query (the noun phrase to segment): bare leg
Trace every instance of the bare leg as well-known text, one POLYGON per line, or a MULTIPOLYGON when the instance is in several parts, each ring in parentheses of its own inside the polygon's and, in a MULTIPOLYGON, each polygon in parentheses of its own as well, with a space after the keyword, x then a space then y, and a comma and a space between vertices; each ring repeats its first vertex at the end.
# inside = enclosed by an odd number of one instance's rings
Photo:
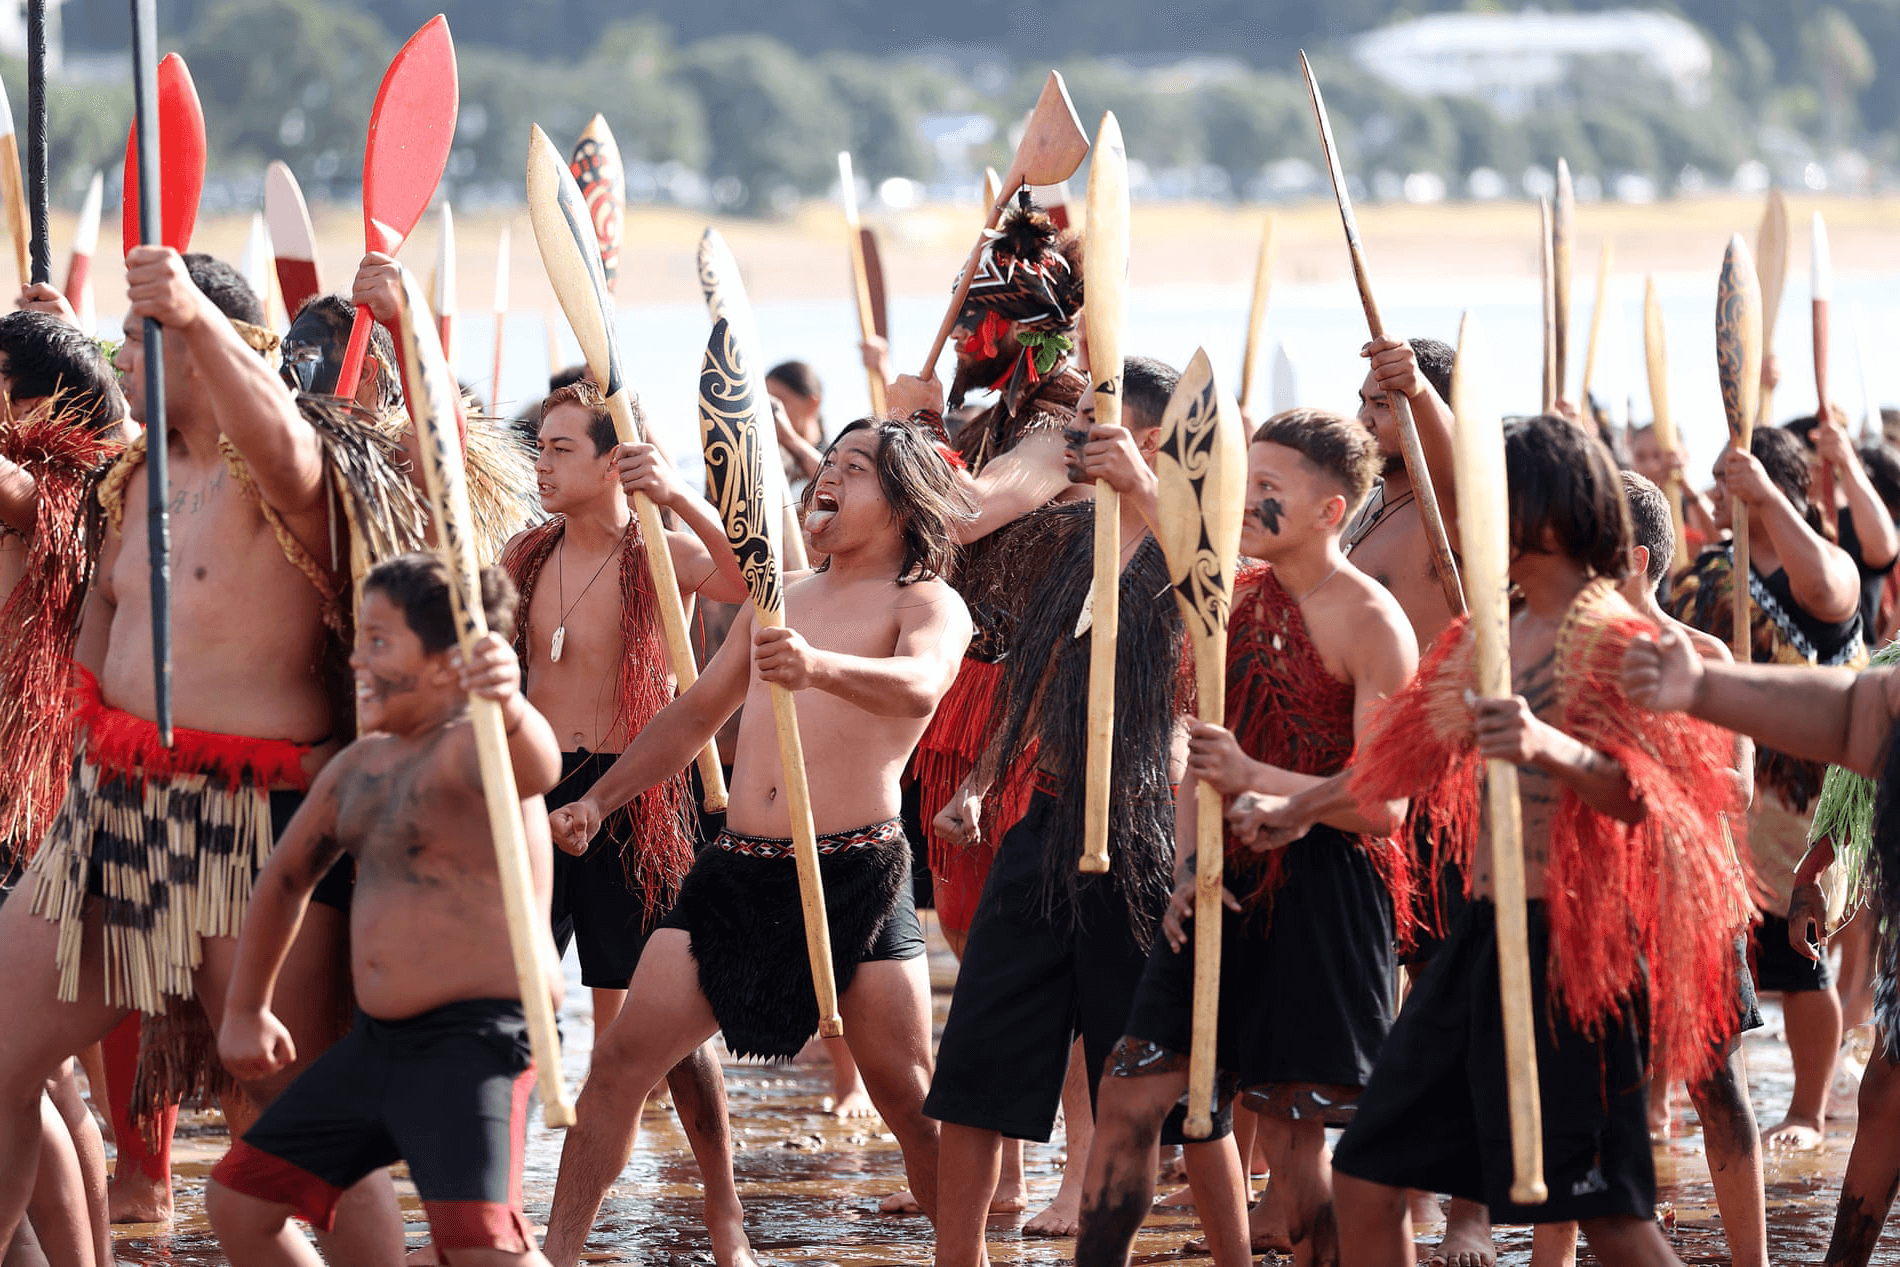
POLYGON ((23 1220, 10 1245, 6 1246, 4 1255, 0 1255, 0 1267, 51 1267, 33 1231, 30 1221, 23 1220))
POLYGON ((292 1206, 268 1202, 234 1192, 213 1180, 206 1185, 207 1216, 232 1267, 322 1267, 323 1261, 312 1244, 292 1222, 292 1206))
POLYGON ((1488 1208, 1482 1203, 1465 1198, 1453 1197, 1447 1202, 1445 1235, 1430 1262, 1448 1267, 1493 1267, 1495 1259, 1488 1208))
POLYGON ((1301 1119, 1279 1118, 1273 1137, 1279 1148, 1271 1160, 1273 1182, 1282 1194, 1294 1259, 1298 1267, 1337 1267, 1340 1257, 1337 1221, 1334 1207, 1331 1156, 1326 1144, 1324 1124, 1316 1118, 1301 1119))
POLYGON ((87 1097, 103 1122, 100 1128, 104 1141, 116 1145, 113 1123, 106 1104, 104 1060, 101 1043, 95 1043, 82 1050, 77 1056, 78 1063, 87 1080, 87 1097))
POLYGON ((1583 1232, 1596 1259, 1606 1267, 1681 1267, 1680 1261, 1673 1252, 1653 1219, 1626 1217, 1592 1220, 1583 1223, 1583 1232))
POLYGON ((732 1146, 723 1074, 709 1044, 703 1042, 668 1072, 666 1079, 676 1112, 689 1141, 702 1177, 704 1214, 717 1267, 734 1267, 754 1262, 744 1227, 744 1212, 737 1193, 733 1173, 732 1146))
POLYGON ((656 1083, 718 1030, 717 1022, 700 990, 686 932, 662 928, 653 934, 640 960, 628 992, 638 1005, 624 1012, 607 1032, 597 1035, 591 1072, 576 1102, 577 1125, 568 1130, 551 1209, 545 1253, 555 1267, 575 1267, 606 1191, 631 1157, 641 1109, 656 1083))
MULTIPOLYGON (((1093 1135, 1093 1113, 1088 1090, 1088 1073, 1082 1040, 1078 1038, 1072 1046, 1062 1097, 1065 1133, 1066 1158, 1063 1175, 1057 1194, 1048 1207, 1025 1224, 1024 1235, 1051 1236, 1073 1236, 1079 1227, 1085 1167, 1093 1135)), ((1019 1197, 1018 1208, 1023 1208, 1019 1197)))
POLYGON ((88 1220, 96 1267, 111 1267, 112 1261, 103 1140, 97 1124, 78 1087, 72 1061, 68 1061, 60 1073, 49 1083, 48 1092, 65 1125, 79 1165, 84 1187, 88 1220))
POLYGON ((1867 1267, 1900 1183, 1900 1067, 1885 1056, 1885 1036, 1877 1033, 1874 1051, 1859 1091, 1859 1124, 1844 1177, 1833 1235, 1824 1260, 1827 1267, 1867 1267))
POLYGON ((35 1181, 27 1209, 28 1217, 46 1259, 52 1267, 93 1267, 95 1259, 82 1170, 66 1126, 49 1096, 41 1096, 41 1148, 35 1181))
POLYGON ((876 1117, 876 1110, 867 1093, 847 1039, 842 1036, 823 1039, 826 1054, 833 1071, 833 1092, 826 1105, 826 1111, 835 1117, 851 1119, 876 1117))
POLYGON ((1183 1153, 1189 1184, 1205 1240, 1216 1267, 1248 1267, 1252 1260, 1247 1213, 1248 1186, 1235 1138, 1230 1135, 1222 1139, 1187 1143, 1183 1153))
POLYGON ((1409 1203, 1405 1189, 1376 1184, 1335 1171, 1333 1181, 1340 1259, 1357 1267, 1414 1267, 1416 1255, 1409 1215, 1409 1203))
POLYGON ((113 1128, 117 1158, 108 1193, 109 1217, 113 1223, 170 1223, 173 1211, 170 1151, 179 1107, 171 1104, 162 1110, 157 1128, 158 1149, 150 1150, 141 1131, 131 1122, 129 1112, 137 1064, 141 1018, 135 1014, 129 1016, 97 1045, 101 1053, 101 1078, 94 1086, 94 1103, 104 1106, 113 1128))
POLYGON ((1764 1146, 1773 1151, 1812 1151, 1820 1148, 1825 1140, 1824 1112, 1841 1039, 1842 1023, 1840 1000, 1833 985, 1825 990, 1786 992, 1781 996, 1788 1044, 1794 1069, 1795 1085, 1784 1121, 1764 1132, 1764 1146))
MULTIPOLYGON (((1284 1138, 1289 1125, 1285 1117, 1265 1115, 1246 1108, 1245 1114, 1254 1121, 1255 1148, 1264 1151, 1270 1177, 1260 1200, 1249 1213, 1250 1245, 1255 1252, 1272 1251, 1291 1254, 1293 1250, 1285 1186, 1274 1172, 1274 1159, 1289 1146, 1284 1138)), ((1236 1105, 1237 1122, 1242 1108, 1236 1105)))
POLYGON ((592 1003, 594 1032, 597 1037, 610 1028, 624 1005, 627 994, 627 990, 602 988, 594 988, 590 990, 592 1003))
POLYGON ((1158 1073, 1135 1077, 1103 1076, 1098 1089, 1096 1129, 1086 1161, 1084 1194, 1076 1245, 1076 1267, 1125 1267, 1136 1235, 1152 1204, 1158 1167, 1158 1143, 1163 1120, 1186 1089, 1186 1072, 1158 1073))
POLYGON ((989 1203, 998 1179, 1002 1139, 998 1132, 946 1122, 940 1126, 940 1150, 934 1267, 987 1267, 986 1223, 989 1203))
POLYGON ((839 1002, 848 1041, 871 1102, 898 1140, 904 1160, 909 1188, 925 1215, 935 1219, 938 1207, 940 1141, 938 1124, 922 1112, 933 1072, 930 1051, 930 991, 927 960, 921 955, 910 959, 862 962, 839 1002))
POLYGON ((1742 1047, 1739 1040, 1731 1044, 1725 1063, 1710 1077, 1688 1089, 1701 1123, 1705 1148, 1721 1222, 1728 1241, 1733 1267, 1766 1267, 1766 1232, 1762 1142, 1749 1097, 1742 1047))
POLYGON ((1533 1232, 1531 1267, 1575 1267, 1579 1228, 1576 1222, 1537 1224, 1533 1232))

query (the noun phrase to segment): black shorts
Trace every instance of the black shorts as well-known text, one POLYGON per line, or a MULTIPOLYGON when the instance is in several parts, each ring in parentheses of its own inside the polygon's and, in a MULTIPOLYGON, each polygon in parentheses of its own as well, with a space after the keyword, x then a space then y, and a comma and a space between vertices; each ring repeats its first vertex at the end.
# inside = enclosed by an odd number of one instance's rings
POLYGON ((1416 971, 1430 962, 1444 942, 1450 928, 1456 924, 1468 903, 1463 869, 1447 861, 1435 872, 1432 866, 1431 824, 1420 819, 1407 835, 1407 846, 1413 873, 1416 878, 1411 903, 1412 933, 1410 947, 1399 961, 1416 971))
MULTIPOLYGON (((552 927, 557 953, 564 955, 571 939, 576 945, 583 985, 592 989, 626 989, 658 917, 649 918, 647 897, 629 882, 623 852, 632 822, 627 813, 609 814, 589 843, 586 853, 577 857, 557 848, 553 853, 552 927)), ((582 751, 562 753, 561 780, 544 797, 549 811, 568 806, 586 794, 617 759, 617 755, 582 751)))
MULTIPOLYGON (((1287 849, 1281 885, 1240 912, 1223 912, 1217 1065, 1241 1092, 1293 1082, 1357 1088, 1365 1086, 1393 1020, 1396 973, 1391 899, 1366 852, 1354 838, 1322 825, 1287 849)), ((1194 957, 1192 941, 1179 954, 1160 938, 1150 953, 1125 1029, 1126 1035, 1184 1055, 1191 1046, 1194 957)), ((1244 878, 1232 877, 1229 886, 1246 884, 1244 878)))
POLYGON ((1333 1169, 1371 1183, 1449 1194, 1485 1202, 1495 1224, 1546 1223, 1620 1216, 1649 1220, 1654 1216, 1655 1178, 1647 1125, 1648 1095, 1645 1003, 1634 1000, 1592 1040, 1571 1027, 1546 987, 1549 934, 1542 902, 1529 903, 1529 943, 1547 1202, 1539 1207, 1511 1203, 1512 1155, 1499 987, 1495 908, 1487 899, 1472 902, 1410 994, 1334 1155, 1333 1169))
POLYGON ((1106 1060, 1123 1032, 1148 955, 1131 932, 1127 910, 1108 876, 1078 876, 1076 916, 1059 924, 1045 911, 1040 889, 1045 826, 1055 798, 1039 789, 1022 817, 1002 839, 976 908, 938 1053, 936 1072, 923 1110, 931 1118, 1030 1140, 1050 1139, 1076 1033, 1082 1036, 1092 1099, 1106 1060))
POLYGON ((492 1248, 519 1254, 535 1246, 521 1208, 520 1187, 532 1064, 525 1022, 518 1000, 457 1001, 404 1020, 379 1020, 358 1011, 353 1029, 292 1082, 214 1168, 211 1178, 232 1192, 288 1206, 320 1231, 332 1227, 337 1201, 345 1190, 377 1169, 405 1160, 429 1219, 432 1238, 443 1249, 492 1248))
POLYGON ((1827 990, 1833 983, 1833 971, 1826 954, 1822 954, 1818 963, 1801 956, 1789 943, 1789 920, 1771 913, 1765 913, 1752 931, 1749 960, 1755 989, 1764 992, 1809 992, 1827 990))

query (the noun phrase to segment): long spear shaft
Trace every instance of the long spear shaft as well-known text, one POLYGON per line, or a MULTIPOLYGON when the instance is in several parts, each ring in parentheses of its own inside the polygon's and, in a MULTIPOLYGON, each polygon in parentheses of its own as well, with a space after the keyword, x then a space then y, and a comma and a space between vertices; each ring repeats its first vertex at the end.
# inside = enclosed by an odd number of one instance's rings
POLYGON ((31 221, 30 256, 30 281, 34 284, 50 283, 50 266, 47 115, 46 110, 46 0, 28 0, 28 52, 27 199, 31 221))
MULTIPOLYGON (((146 397, 148 504, 147 520, 156 720, 165 747, 172 744, 170 557, 164 359, 162 327, 156 319, 148 317, 143 322, 142 358, 146 397)), ((150 245, 162 241, 162 199, 157 77, 155 0, 132 0, 131 13, 137 142, 139 232, 141 244, 150 245)))

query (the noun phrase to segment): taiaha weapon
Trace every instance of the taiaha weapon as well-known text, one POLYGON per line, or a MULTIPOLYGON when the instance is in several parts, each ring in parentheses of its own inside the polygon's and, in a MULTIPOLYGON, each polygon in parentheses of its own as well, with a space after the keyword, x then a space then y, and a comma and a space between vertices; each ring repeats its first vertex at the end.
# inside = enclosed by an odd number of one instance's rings
MULTIPOLYGON (((868 343, 877 333, 871 302, 867 265, 864 257, 862 228, 858 208, 855 177, 849 151, 839 151, 838 161, 852 282, 859 323, 861 339, 868 343)), ((885 383, 880 372, 867 368, 867 383, 872 414, 882 419, 886 415, 885 383)))
POLYGON ((1275 261, 1277 257, 1276 216, 1270 211, 1263 222, 1261 242, 1257 262, 1243 354, 1239 403, 1244 413, 1257 418, 1258 398, 1256 394, 1258 375, 1263 354, 1262 339, 1275 261))
POLYGON ((1002 178, 995 168, 986 166, 983 187, 983 201, 986 211, 997 203, 1001 196, 1002 178))
POLYGON ((21 160, 9 101, 2 82, 0 85, 0 130, 0 173, 0 200, 4 200, 15 252, 19 280, 22 286, 26 285, 30 276, 29 251, 29 228, 21 160))
MULTIPOLYGON (((1763 317, 1761 286, 1746 241, 1737 233, 1728 244, 1718 286, 1716 314, 1716 346, 1720 384, 1732 449, 1748 453, 1759 406, 1763 317)), ((1733 625, 1731 647, 1736 659, 1745 664, 1752 660, 1749 614, 1752 583, 1749 559, 1748 508, 1730 492, 1733 545, 1733 625)))
POLYGON ((445 199, 439 205, 439 228, 437 261, 433 272, 431 304, 443 352, 453 375, 457 362, 457 318, 459 309, 456 247, 453 214, 450 202, 445 199))
POLYGON ((63 292, 75 311, 80 327, 89 333, 94 330, 96 321, 94 294, 90 273, 93 256, 96 252, 103 201, 103 172, 95 170, 76 223, 69 268, 63 292))
POLYGON ((1539 197, 1540 226, 1541 294, 1542 328, 1542 384, 1541 411, 1546 414, 1553 413, 1561 388, 1557 367, 1557 351, 1553 232, 1553 223, 1549 198, 1539 197))
MULTIPOLYGON (((536 125, 530 135, 526 180, 529 213, 537 245, 551 284, 605 399, 619 441, 630 444, 641 439, 632 415, 632 392, 624 379, 613 319, 615 310, 608 295, 593 220, 578 185, 546 134, 536 125)), ((698 677, 684 610, 659 508, 643 492, 632 496, 669 656, 679 691, 687 690, 698 677)), ((728 801, 723 772, 715 746, 709 742, 698 758, 707 812, 723 811, 728 801)))
POLYGON ((860 236, 867 288, 870 298, 874 331, 880 339, 889 340, 888 309, 880 249, 876 232, 871 226, 867 225, 860 230, 860 236))
POLYGON ((1052 70, 1030 115, 1012 161, 993 198, 985 191, 989 205, 984 230, 971 250, 950 303, 925 360, 920 377, 933 379, 936 363, 963 310, 989 230, 996 227, 1008 203, 1024 185, 1052 185, 1065 180, 1078 169, 1090 146, 1059 73, 1052 70))
POLYGON ((624 222, 626 196, 624 168, 615 139, 603 115, 597 113, 583 130, 571 153, 569 168, 586 202, 594 229, 602 262, 606 293, 610 296, 615 292, 624 222))
POLYGON ((494 413, 501 413, 501 387, 503 368, 504 340, 510 297, 511 225, 503 223, 498 237, 493 296, 493 319, 494 328, 492 373, 490 379, 490 399, 494 413))
MULTIPOLYGON (((1174 592, 1194 648, 1199 718, 1216 725, 1226 724, 1227 628, 1244 511, 1248 444, 1244 426, 1233 402, 1219 387, 1206 351, 1198 350, 1183 373, 1164 413, 1156 459, 1159 532, 1174 592)), ((1197 795, 1193 1000, 1186 1133, 1197 1140, 1210 1134, 1216 1063, 1223 914, 1221 900, 1225 851, 1222 797, 1211 784, 1200 783, 1197 795)))
MULTIPOLYGON (((1788 213, 1785 197, 1779 189, 1771 189, 1757 235, 1756 263, 1762 309, 1760 355, 1763 361, 1772 355, 1775 329, 1788 273, 1788 213)), ((1772 426, 1773 388, 1763 385, 1759 388, 1757 412, 1753 420, 1755 425, 1772 426)))
POLYGON ((1606 238, 1600 250, 1595 296, 1578 403, 1583 409, 1588 410, 1607 303, 1607 291, 1614 255, 1613 242, 1606 238))
MULTIPOLYGON (((1566 159, 1560 157, 1557 162, 1556 189, 1551 224, 1553 331, 1553 372, 1556 398, 1564 398, 1568 384, 1569 345, 1572 287, 1572 265, 1575 225, 1575 205, 1572 178, 1566 159)), ((1587 397, 1580 396, 1577 401, 1580 412, 1587 412, 1587 397)))
POLYGON ((257 296, 266 313, 266 324, 276 324, 270 313, 272 252, 264 216, 261 212, 253 212, 250 221, 238 268, 246 283, 257 296))
POLYGON ((51 284, 51 267, 49 224, 48 143, 46 92, 46 59, 47 55, 46 0, 27 0, 28 34, 28 125, 26 175, 26 196, 31 224, 28 276, 32 284, 51 284))
POLYGON ((1867 323, 1859 304, 1850 304, 1850 318, 1854 341, 1862 395, 1863 412, 1861 437, 1863 443, 1876 443, 1883 439, 1883 422, 1872 373, 1872 363, 1867 353, 1864 335, 1867 323))
POLYGON ((287 314, 293 321, 304 303, 321 292, 313 227, 302 192, 290 168, 281 161, 273 161, 267 168, 265 183, 265 218, 274 254, 274 269, 287 314))
MULTIPOLYGON (((156 66, 156 0, 133 0, 132 33, 135 123, 128 145, 123 183, 122 240, 127 255, 135 246, 164 244, 181 253, 187 250, 196 221, 207 156, 203 115, 188 69, 179 54, 172 53, 156 66)), ((150 595, 154 666, 155 718, 164 746, 172 744, 171 633, 168 456, 162 326, 149 316, 143 320, 142 360, 146 392, 144 420, 147 434, 158 439, 147 444, 146 465, 148 485, 147 544, 151 570, 150 595)))
MULTIPOLYGON (((1401 393, 1386 394, 1400 430, 1402 457, 1416 495, 1433 563, 1450 612, 1455 615, 1465 611, 1455 560, 1408 399, 1401 393)), ((1372 291, 1354 211, 1319 85, 1302 50, 1300 59, 1343 225, 1354 276, 1371 337, 1375 340, 1385 340, 1386 332, 1372 291)))
POLYGON ((1673 465, 1679 447, 1670 411, 1667 382, 1667 356, 1661 305, 1653 277, 1645 279, 1644 320, 1645 355, 1655 437, 1668 467, 1662 486, 1669 504, 1675 543, 1672 571, 1678 572, 1690 563, 1683 515, 1681 478, 1673 465))
MULTIPOLYGON (((762 629, 784 626, 784 592, 777 537, 781 518, 770 506, 768 472, 779 467, 774 427, 759 417, 758 380, 731 320, 723 317, 714 323, 703 365, 699 400, 708 497, 717 507, 751 594, 757 623, 762 629)), ((820 1037, 833 1037, 842 1033, 815 831, 794 696, 787 688, 772 682, 770 692, 785 783, 808 953, 817 1002, 820 1037)))
MULTIPOLYGON (((1102 117, 1093 150, 1086 204, 1088 227, 1083 264, 1089 335, 1089 371, 1097 426, 1122 426, 1123 357, 1121 347, 1129 250, 1129 198, 1126 156, 1119 124, 1112 111, 1102 117)), ((1120 494, 1106 479, 1095 480, 1093 576, 1088 613, 1090 644, 1083 851, 1078 864, 1083 873, 1103 873, 1109 869, 1107 842, 1114 731, 1121 562, 1120 494)))
MULTIPOLYGON (((1825 222, 1821 212, 1814 211, 1811 228, 1811 276, 1812 352, 1817 403, 1815 416, 1818 424, 1831 422, 1829 384, 1829 323, 1832 282, 1831 254, 1825 222)), ((1837 535, 1835 503, 1835 471, 1832 463, 1823 461, 1821 465, 1818 491, 1824 534, 1832 539, 1837 535)))
MULTIPOLYGON (((730 322, 740 345, 750 350, 758 347, 756 325, 743 278, 727 244, 715 228, 709 227, 703 232, 697 256, 699 276, 710 319, 715 323, 724 318, 730 322)), ((769 502, 780 506, 781 544, 785 566, 797 572, 808 566, 803 533, 782 467, 775 463, 761 474, 769 502)), ((760 365, 749 359, 746 363, 754 376, 753 395, 770 420, 768 397, 760 365)), ((776 453, 776 432, 774 428, 772 451, 776 453)))
MULTIPOLYGON (((576 1118, 562 1081, 559 1038, 541 949, 546 919, 534 910, 533 885, 502 703, 472 694, 469 709, 501 889, 502 905, 546 1123, 550 1127, 571 1126, 576 1118)), ((408 402, 413 417, 441 555, 450 576, 449 588, 459 647, 466 663, 487 631, 458 426, 459 389, 428 320, 421 286, 405 269, 400 314, 408 402)))
MULTIPOLYGON (((1476 318, 1467 312, 1462 321, 1452 388, 1455 473, 1461 491, 1459 528, 1476 659, 1476 692, 1485 699, 1507 699, 1512 696, 1508 567, 1510 554, 1503 429, 1500 414, 1479 399, 1483 371, 1476 318)), ((1513 1162, 1512 1201, 1521 1205, 1542 1205, 1548 1195, 1542 1172, 1541 1117, 1527 925, 1525 868, 1516 766, 1507 760, 1486 760, 1487 809, 1492 858, 1508 1100, 1513 1162)))
MULTIPOLYGON (((369 122, 363 168, 363 204, 367 250, 395 256, 423 214, 445 170, 455 130, 459 97, 458 74, 453 44, 446 18, 439 14, 419 29, 393 58, 381 82, 369 122)), ((367 308, 358 308, 338 378, 337 395, 353 399, 359 381, 374 318, 367 308)))

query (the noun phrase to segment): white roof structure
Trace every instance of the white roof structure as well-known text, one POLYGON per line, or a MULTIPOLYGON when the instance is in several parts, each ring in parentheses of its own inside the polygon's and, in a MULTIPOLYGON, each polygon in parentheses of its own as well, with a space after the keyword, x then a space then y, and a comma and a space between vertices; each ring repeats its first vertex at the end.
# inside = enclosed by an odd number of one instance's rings
POLYGON ((1671 84, 1684 105, 1707 100, 1713 57, 1708 41, 1691 23, 1670 14, 1635 9, 1555 14, 1532 8, 1516 13, 1446 13, 1401 21, 1357 37, 1350 45, 1354 58, 1371 73, 1415 95, 1454 95, 1481 98, 1507 116, 1529 110, 1543 91, 1559 86, 1579 59, 1627 57, 1639 61, 1648 72, 1671 84))

